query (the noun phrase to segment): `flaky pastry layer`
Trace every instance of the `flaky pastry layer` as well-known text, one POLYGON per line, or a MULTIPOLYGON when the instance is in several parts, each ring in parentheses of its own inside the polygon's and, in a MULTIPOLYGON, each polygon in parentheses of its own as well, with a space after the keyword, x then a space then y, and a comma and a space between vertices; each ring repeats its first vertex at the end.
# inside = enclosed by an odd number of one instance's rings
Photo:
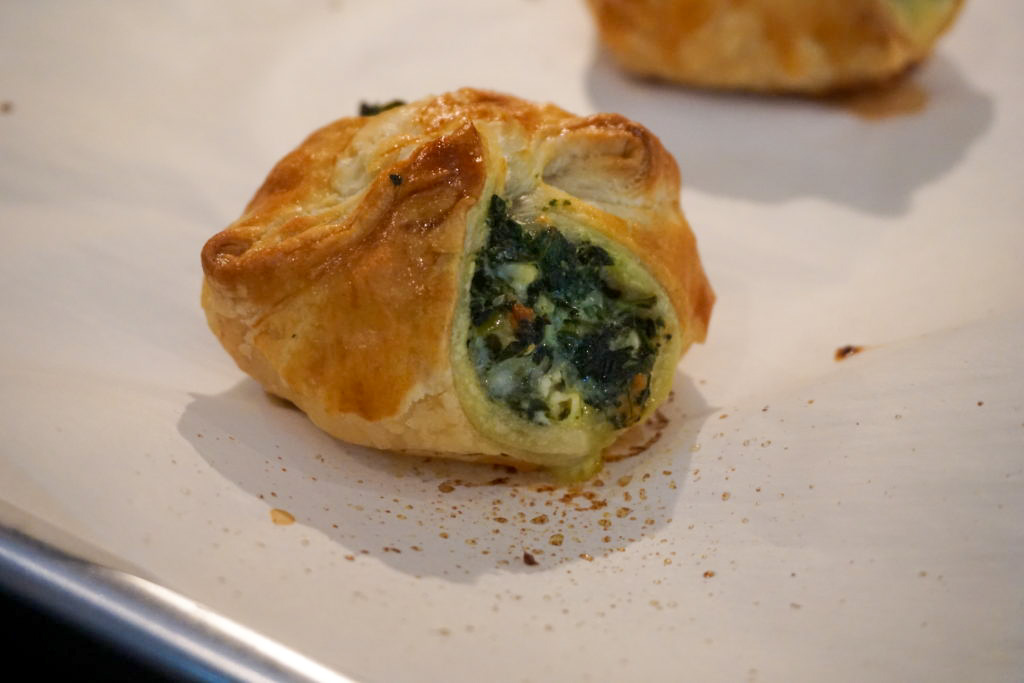
POLYGON ((941 33, 953 22, 964 0, 588 0, 602 39, 622 65, 635 73, 697 86, 775 92, 822 93, 884 82, 924 59, 941 33))

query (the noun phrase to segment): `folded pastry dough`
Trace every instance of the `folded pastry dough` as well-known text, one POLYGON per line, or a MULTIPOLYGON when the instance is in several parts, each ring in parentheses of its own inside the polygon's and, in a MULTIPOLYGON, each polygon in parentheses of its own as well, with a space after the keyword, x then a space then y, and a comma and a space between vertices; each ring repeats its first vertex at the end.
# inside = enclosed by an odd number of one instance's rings
POLYGON ((466 89, 360 117, 344 118, 317 131, 276 165, 239 220, 210 239, 202 250, 203 302, 209 325, 238 365, 271 392, 296 404, 320 427, 340 439, 383 449, 529 467, 550 467, 570 477, 586 476, 600 464, 600 452, 623 430, 645 418, 667 396, 679 357, 691 343, 704 339, 714 298, 699 261, 694 238, 678 206, 680 183, 677 165, 653 135, 641 126, 613 113, 579 118, 551 105, 539 105, 497 93, 466 89))
POLYGON ((939 36, 952 23, 964 0, 588 0, 603 40, 624 67, 636 73, 699 86, 755 90, 818 93, 866 85, 889 79, 924 59, 939 36))

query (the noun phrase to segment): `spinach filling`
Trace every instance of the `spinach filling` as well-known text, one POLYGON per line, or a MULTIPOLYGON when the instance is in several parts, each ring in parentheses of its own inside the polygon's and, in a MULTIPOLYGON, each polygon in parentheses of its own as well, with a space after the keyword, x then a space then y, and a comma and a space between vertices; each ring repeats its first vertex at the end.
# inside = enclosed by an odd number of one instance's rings
POLYGON ((654 310, 658 297, 617 282, 614 259, 606 250, 588 241, 572 242, 554 227, 524 226, 510 217, 506 201, 494 194, 487 214, 488 242, 477 252, 470 294, 470 328, 467 342, 470 355, 489 398, 504 404, 523 417, 537 424, 552 424, 595 412, 617 429, 637 422, 650 395, 650 374, 662 342, 672 338, 664 332, 664 321, 654 310))
POLYGON ((396 99, 383 103, 361 102, 359 106, 359 116, 365 117, 368 116, 374 116, 383 112, 406 104, 405 100, 396 99))

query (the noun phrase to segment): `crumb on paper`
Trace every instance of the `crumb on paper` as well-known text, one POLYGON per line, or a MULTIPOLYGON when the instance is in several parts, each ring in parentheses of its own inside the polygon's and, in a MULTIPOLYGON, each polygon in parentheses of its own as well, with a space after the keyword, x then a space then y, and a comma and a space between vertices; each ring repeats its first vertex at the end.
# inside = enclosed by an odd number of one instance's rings
POLYGON ((277 508, 270 509, 270 516, 273 524, 286 526, 295 523, 295 518, 292 514, 285 510, 277 508))
POLYGON ((530 566, 534 566, 539 565, 533 554, 524 551, 523 556, 523 561, 526 565, 530 566))
POLYGON ((851 356, 859 353, 863 351, 865 347, 858 345, 846 345, 836 349, 834 355, 834 360, 837 362, 842 361, 851 356))

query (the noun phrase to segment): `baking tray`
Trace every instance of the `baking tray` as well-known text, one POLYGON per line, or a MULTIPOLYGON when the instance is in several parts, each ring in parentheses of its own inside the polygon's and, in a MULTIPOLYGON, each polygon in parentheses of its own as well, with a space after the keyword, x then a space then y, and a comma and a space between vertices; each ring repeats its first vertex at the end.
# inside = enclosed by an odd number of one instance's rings
MULTIPOLYGON (((1014 680, 1024 668, 1024 584, 1020 579, 1024 509, 1024 297, 1021 171, 1024 7, 1009 0, 969 3, 962 18, 891 106, 708 94, 625 78, 598 47, 582 2, 510 1, 493 2, 3 3, 0 15, 0 214, 6 246, 0 254, 1 499, 6 502, 3 581, 45 600, 53 591, 25 587, 57 569, 69 586, 96 579, 95 564, 141 581, 341 676, 361 681, 450 680, 1014 680), (663 421, 644 428, 645 453, 612 464, 580 492, 550 489, 536 476, 386 455, 332 440, 238 372, 207 330, 198 306, 200 246, 235 217, 271 165, 316 126, 354 111, 361 100, 413 98, 465 85, 498 89, 584 113, 616 110, 648 125, 679 160, 684 180, 682 200, 719 299, 708 342, 685 357, 663 421), (836 350, 861 347, 837 362, 836 350)), ((200 666, 247 662, 274 678, 271 647, 231 644, 200 666)), ((141 633, 167 616, 115 591, 104 594, 141 633)), ((222 642, 195 624, 181 623, 165 646, 222 642)), ((96 606, 74 612, 97 629, 107 622, 96 606)))

